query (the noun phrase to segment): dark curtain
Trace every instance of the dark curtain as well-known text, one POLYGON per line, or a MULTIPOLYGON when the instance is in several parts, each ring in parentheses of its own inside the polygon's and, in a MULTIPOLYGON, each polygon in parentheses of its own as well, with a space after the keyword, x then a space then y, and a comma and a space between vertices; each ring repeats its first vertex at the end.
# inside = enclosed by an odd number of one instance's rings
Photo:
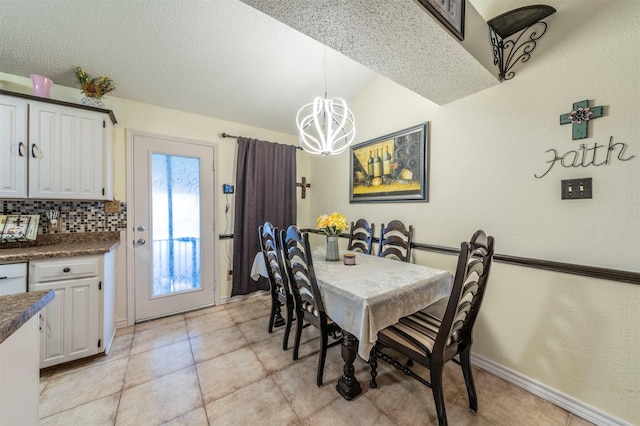
POLYGON ((255 255, 259 252, 259 240, 258 227, 267 221, 280 229, 296 223, 297 211, 296 186, 296 146, 281 144, 239 137, 237 163, 233 247, 233 273, 232 296, 248 294, 260 290, 269 290, 269 283, 265 278, 255 281, 251 279, 250 272, 255 255))

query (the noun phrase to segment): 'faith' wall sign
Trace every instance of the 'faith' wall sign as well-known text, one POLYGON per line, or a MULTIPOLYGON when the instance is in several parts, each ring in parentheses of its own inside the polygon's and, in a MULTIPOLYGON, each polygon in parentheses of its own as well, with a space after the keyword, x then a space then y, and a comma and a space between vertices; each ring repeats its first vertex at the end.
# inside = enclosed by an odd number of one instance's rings
POLYGON ((572 111, 570 113, 562 114, 560 117, 560 124, 572 124, 572 140, 575 140, 587 138, 588 130, 588 122, 592 119, 602 117, 603 113, 603 106, 601 106, 590 108, 588 105, 588 99, 583 101, 574 103, 572 111))

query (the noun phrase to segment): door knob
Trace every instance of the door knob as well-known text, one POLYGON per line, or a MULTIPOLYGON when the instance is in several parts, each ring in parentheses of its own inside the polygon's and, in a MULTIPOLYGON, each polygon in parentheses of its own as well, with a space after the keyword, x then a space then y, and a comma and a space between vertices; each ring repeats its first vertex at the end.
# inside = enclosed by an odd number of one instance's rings
POLYGON ((143 239, 139 239, 134 243, 138 246, 141 246, 145 244, 147 242, 143 239))
POLYGON ((137 231, 142 232, 146 230, 145 226, 141 225, 137 227, 137 231))

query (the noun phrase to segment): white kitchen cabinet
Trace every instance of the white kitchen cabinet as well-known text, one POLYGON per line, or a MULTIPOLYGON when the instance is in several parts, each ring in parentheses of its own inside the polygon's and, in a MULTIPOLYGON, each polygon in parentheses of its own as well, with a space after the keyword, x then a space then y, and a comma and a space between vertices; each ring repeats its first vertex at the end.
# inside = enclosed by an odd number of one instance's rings
POLYGON ((115 330, 115 276, 114 251, 104 255, 75 257, 29 261, 29 287, 30 291, 41 290, 55 290, 55 299, 40 312, 40 368, 47 367, 109 351, 115 330))
POLYGON ((11 96, 0 93, 0 118, 2 125, 0 148, 0 163, 3 167, 0 173, 0 198, 25 198, 79 200, 109 200, 113 198, 113 121, 110 113, 57 101, 42 101, 11 96), (8 130, 4 129, 7 122, 8 130))
POLYGON ((27 194, 27 162, 28 150, 27 143, 27 102, 23 99, 4 96, 0 95, 0 198, 25 198, 27 194))

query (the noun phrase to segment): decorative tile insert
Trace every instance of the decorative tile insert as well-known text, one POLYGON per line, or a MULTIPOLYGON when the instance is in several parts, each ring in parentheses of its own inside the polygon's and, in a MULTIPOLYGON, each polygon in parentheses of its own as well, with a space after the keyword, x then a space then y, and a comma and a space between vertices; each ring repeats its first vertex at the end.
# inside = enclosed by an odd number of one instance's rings
POLYGON ((104 202, 100 201, 67 201, 57 200, 53 201, 35 200, 0 200, 0 214, 40 214, 40 220, 38 234, 57 233, 72 233, 118 231, 125 230, 127 225, 127 214, 126 203, 121 203, 121 213, 105 213, 104 202), (46 210, 57 210, 61 213, 57 220, 61 220, 61 232, 49 231, 46 210))

